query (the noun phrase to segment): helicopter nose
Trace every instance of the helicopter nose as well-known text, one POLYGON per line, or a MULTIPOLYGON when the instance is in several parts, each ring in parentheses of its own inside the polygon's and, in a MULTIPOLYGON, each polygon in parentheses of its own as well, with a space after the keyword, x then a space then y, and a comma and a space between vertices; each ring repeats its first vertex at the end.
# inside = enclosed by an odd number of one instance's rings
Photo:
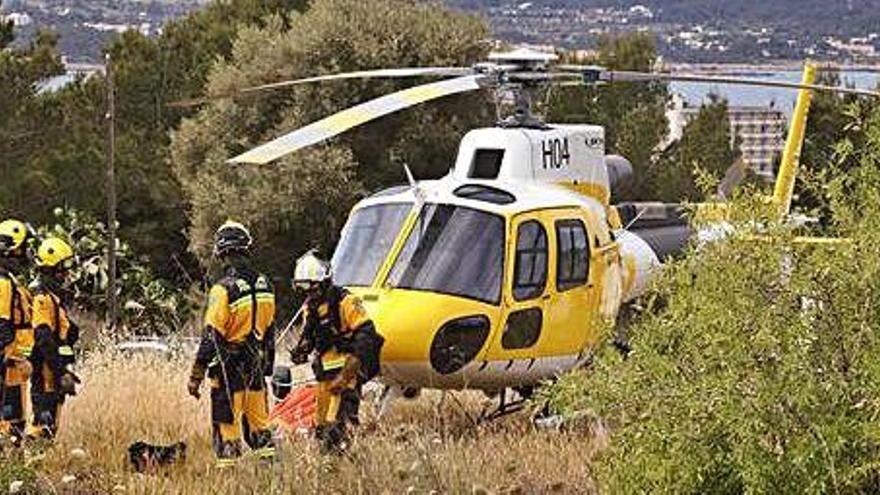
POLYGON ((482 303, 441 294, 401 289, 394 289, 380 292, 364 293, 364 304, 378 331, 385 339, 381 355, 382 375, 389 380, 410 385, 415 384, 428 385, 446 381, 444 377, 455 374, 477 358, 490 337, 492 325, 492 307, 482 303))

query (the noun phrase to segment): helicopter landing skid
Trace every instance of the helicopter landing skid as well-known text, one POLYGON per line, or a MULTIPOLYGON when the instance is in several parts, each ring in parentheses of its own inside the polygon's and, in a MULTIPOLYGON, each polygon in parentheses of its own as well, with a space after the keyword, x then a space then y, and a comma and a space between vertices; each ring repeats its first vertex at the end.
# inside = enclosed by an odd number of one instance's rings
POLYGON ((532 394, 530 389, 522 390, 512 390, 517 393, 510 401, 508 397, 508 389, 501 389, 497 406, 493 408, 489 406, 485 408, 478 418, 478 423, 490 422, 520 411, 525 407, 526 402, 530 399, 532 394))

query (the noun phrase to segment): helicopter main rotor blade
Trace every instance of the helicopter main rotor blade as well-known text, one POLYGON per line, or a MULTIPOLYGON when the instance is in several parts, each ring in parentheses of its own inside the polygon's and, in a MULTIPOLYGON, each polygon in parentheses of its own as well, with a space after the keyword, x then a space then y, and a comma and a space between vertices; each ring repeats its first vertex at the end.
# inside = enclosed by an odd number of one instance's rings
POLYGON ((828 92, 833 92, 875 97, 880 97, 880 93, 871 90, 813 84, 805 84, 794 82, 738 77, 686 74, 651 73, 632 71, 621 71, 605 70, 600 67, 563 65, 558 67, 562 71, 576 71, 583 75, 585 84, 600 82, 684 82, 715 84, 725 84, 794 89, 803 89, 828 92))
POLYGON ((322 141, 382 116, 390 114, 421 103, 451 95, 481 89, 484 83, 490 81, 491 77, 480 75, 471 75, 417 86, 383 96, 360 104, 337 113, 280 137, 229 160, 229 163, 265 164, 292 152, 322 141))
POLYGON ((657 74, 628 71, 608 71, 610 81, 666 81, 744 85, 793 89, 803 89, 819 91, 853 94, 865 96, 880 97, 880 93, 870 90, 814 84, 805 84, 794 82, 737 77, 682 74, 657 74))
POLYGON ((420 67, 418 68, 400 68, 368 70, 318 76, 292 80, 288 80, 247 87, 235 90, 203 97, 169 103, 168 106, 175 107, 187 107, 200 105, 214 100, 230 98, 241 95, 245 95, 285 88, 304 84, 336 80, 376 78, 440 77, 458 77, 473 74, 473 69, 464 67, 420 67))

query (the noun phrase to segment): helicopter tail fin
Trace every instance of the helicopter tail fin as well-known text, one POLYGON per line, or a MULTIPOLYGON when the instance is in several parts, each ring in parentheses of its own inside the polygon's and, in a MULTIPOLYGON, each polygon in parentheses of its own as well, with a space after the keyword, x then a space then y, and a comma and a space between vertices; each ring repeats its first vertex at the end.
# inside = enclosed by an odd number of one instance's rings
MULTIPOLYGON (((778 209, 780 216, 785 217, 789 212, 803 144, 809 110, 812 98, 812 91, 808 89, 801 89, 798 95, 797 102, 795 106, 776 181, 772 201, 778 209)), ((815 64, 808 62, 805 64, 802 82, 806 84, 815 84, 817 68, 815 64)))

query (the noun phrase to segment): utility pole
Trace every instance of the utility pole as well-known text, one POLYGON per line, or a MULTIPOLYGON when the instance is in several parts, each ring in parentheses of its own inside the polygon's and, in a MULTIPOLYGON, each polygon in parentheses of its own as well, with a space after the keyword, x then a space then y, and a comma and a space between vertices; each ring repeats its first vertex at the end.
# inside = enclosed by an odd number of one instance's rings
POLYGON ((108 127, 108 142, 106 180, 107 210, 107 261, 108 265, 107 306, 106 324, 108 330, 112 332, 116 329, 117 317, 117 278, 116 247, 117 243, 116 228, 116 208, 115 159, 115 87, 113 61, 111 56, 108 52, 105 56, 105 65, 107 85, 107 112, 106 116, 108 127))

